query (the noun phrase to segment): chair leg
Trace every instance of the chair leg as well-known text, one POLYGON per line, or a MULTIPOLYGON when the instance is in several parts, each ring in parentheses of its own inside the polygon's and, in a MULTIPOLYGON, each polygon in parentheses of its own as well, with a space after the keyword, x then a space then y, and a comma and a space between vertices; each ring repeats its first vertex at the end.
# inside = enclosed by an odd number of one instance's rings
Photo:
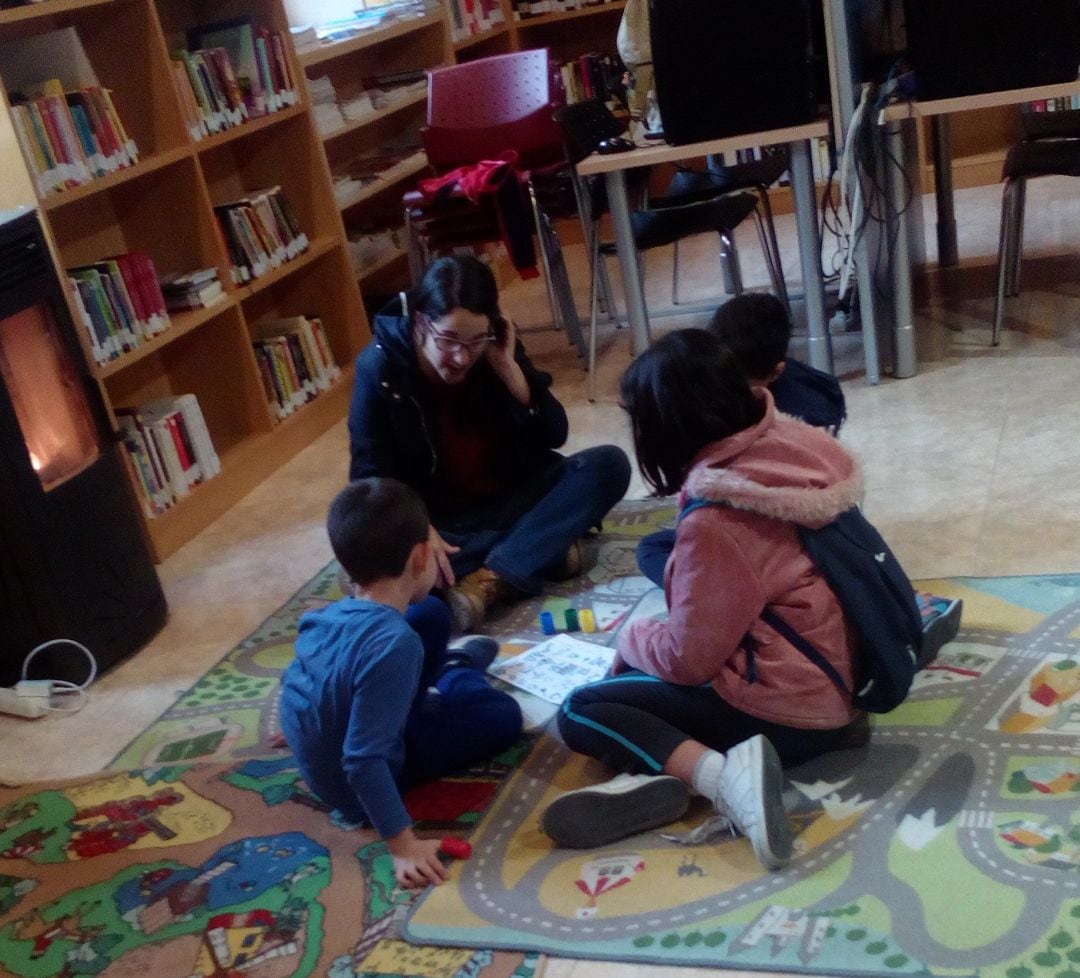
POLYGON ((554 327, 560 330, 565 329, 564 309, 556 290, 553 273, 550 243, 546 238, 543 214, 539 206, 532 181, 528 180, 526 185, 540 254, 542 270, 554 327))
POLYGON ((1018 296, 1020 292, 1020 277, 1022 262, 1022 250, 1026 204, 1026 178, 1017 178, 1016 183, 1016 203, 1011 222, 1011 247, 1012 251, 1007 292, 1011 296, 1018 296))
MULTIPOLYGON (((616 301, 606 261, 600 255, 599 262, 600 283, 603 291, 603 307, 608 317, 618 329, 623 328, 623 322, 619 319, 616 301)), ((599 223, 597 229, 597 245, 598 251, 600 246, 599 235, 599 223)))
POLYGON ((587 399, 591 403, 596 401, 596 382, 595 377, 596 369, 598 304, 601 273, 607 270, 603 268, 604 260, 600 254, 600 228, 596 225, 591 243, 590 256, 592 268, 590 283, 590 313, 587 372, 587 399))
POLYGON ((1015 182, 1007 179, 1003 192, 999 239, 997 278, 997 286, 992 324, 991 345, 997 346, 999 341, 1006 287, 1006 283, 1009 260, 1010 227, 1015 207, 1015 182))
POLYGON ((781 270, 776 264, 768 243, 764 226, 760 216, 755 208, 753 216, 760 244, 774 294, 787 306, 786 302, 783 297, 786 293, 781 270))
POLYGON ((586 357, 586 345, 571 286, 560 241, 548 217, 537 209, 539 219, 540 239, 545 242, 551 284, 560 312, 563 327, 571 344, 576 347, 580 356, 586 357))
POLYGON ((679 258, 679 246, 680 242, 676 240, 673 245, 672 285, 672 305, 679 305, 678 286, 679 258))
POLYGON ((412 285, 415 286, 420 282, 427 264, 424 257, 424 250, 421 243, 420 238, 411 218, 410 208, 406 207, 404 217, 406 236, 407 261, 412 285))
POLYGON ((726 229, 719 232, 721 243, 721 262, 724 275, 725 283, 730 283, 730 287, 726 287, 727 291, 735 296, 742 295, 744 291, 736 244, 733 229, 726 229))
POLYGON ((764 209, 764 222, 767 232, 773 264, 776 270, 776 293, 788 310, 789 318, 791 314, 790 301, 785 282, 781 255, 779 249, 774 220, 769 194, 769 188, 761 185, 758 189, 758 195, 764 209))

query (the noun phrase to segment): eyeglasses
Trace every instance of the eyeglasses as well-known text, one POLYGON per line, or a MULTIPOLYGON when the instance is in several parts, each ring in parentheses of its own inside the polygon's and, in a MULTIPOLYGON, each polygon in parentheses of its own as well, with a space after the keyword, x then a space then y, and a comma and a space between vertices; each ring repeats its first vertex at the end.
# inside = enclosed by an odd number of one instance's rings
POLYGON ((455 354, 463 351, 473 355, 482 351, 488 344, 496 339, 494 333, 490 333, 467 340, 462 340, 446 335, 438 330, 429 316, 418 311, 417 315, 431 336, 436 348, 444 353, 455 354))

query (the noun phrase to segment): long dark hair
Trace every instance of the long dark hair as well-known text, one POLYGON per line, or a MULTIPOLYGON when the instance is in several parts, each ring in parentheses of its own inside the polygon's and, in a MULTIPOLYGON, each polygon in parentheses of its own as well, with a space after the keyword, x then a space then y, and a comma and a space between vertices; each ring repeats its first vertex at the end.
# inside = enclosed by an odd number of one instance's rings
POLYGON ((641 355, 631 365, 621 380, 622 405, 629 415, 639 470, 658 495, 671 495, 679 490, 696 455, 708 444, 721 440, 760 422, 763 410, 753 394, 739 362, 711 333, 696 328, 669 333, 641 355))
POLYGON ((456 308, 463 308, 475 314, 487 316, 492 330, 501 323, 502 317, 499 305, 497 285, 493 274, 487 265, 473 256, 451 256, 436 259, 427 269, 421 281, 409 294, 409 310, 423 313, 435 322, 456 308))

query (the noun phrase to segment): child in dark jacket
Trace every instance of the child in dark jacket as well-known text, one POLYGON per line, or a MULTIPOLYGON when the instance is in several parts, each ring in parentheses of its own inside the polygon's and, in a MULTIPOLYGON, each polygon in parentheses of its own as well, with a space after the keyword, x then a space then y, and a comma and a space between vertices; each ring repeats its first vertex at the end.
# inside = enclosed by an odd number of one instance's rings
POLYGON ((747 293, 733 298, 717 309, 707 328, 736 356, 752 386, 766 386, 772 394, 777 409, 836 435, 846 417, 845 397, 839 383, 834 376, 787 356, 792 330, 791 322, 784 304, 774 295, 767 293, 747 293))
POLYGON ((334 553, 354 583, 354 594, 301 617, 295 658, 284 673, 281 703, 281 725, 307 784, 345 823, 371 823, 388 844, 398 884, 409 888, 442 881, 447 875, 438 857, 438 840, 417 838, 401 796, 403 791, 490 758, 516 741, 522 729, 521 709, 512 697, 491 687, 483 673, 499 651, 496 641, 478 636, 447 649, 451 614, 444 604, 429 594, 437 573, 426 509, 415 491, 393 479, 368 478, 350 483, 331 504, 327 526, 334 553), (408 623, 403 615, 410 604, 415 607, 408 623))

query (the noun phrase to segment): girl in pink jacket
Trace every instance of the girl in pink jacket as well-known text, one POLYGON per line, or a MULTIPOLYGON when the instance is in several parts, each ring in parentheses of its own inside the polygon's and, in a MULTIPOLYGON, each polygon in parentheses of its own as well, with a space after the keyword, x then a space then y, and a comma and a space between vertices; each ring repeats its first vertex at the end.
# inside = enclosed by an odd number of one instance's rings
POLYGON ((770 870, 785 865, 792 855, 792 832, 781 802, 781 765, 797 764, 851 741, 854 707, 827 675, 759 618, 767 605, 824 653, 851 689, 855 681, 855 641, 837 599, 801 544, 796 526, 821 527, 857 503, 862 487, 858 464, 830 434, 776 412, 768 390, 751 390, 739 366, 710 332, 687 329, 664 337, 632 364, 622 380, 622 399, 631 423, 639 468, 658 496, 679 495, 680 522, 664 578, 669 618, 634 621, 620 636, 611 677, 574 690, 559 712, 559 729, 568 746, 630 774, 560 797, 544 813, 543 828, 561 845, 591 847, 674 820, 686 809, 688 786, 707 797, 751 842, 758 860, 770 870))

